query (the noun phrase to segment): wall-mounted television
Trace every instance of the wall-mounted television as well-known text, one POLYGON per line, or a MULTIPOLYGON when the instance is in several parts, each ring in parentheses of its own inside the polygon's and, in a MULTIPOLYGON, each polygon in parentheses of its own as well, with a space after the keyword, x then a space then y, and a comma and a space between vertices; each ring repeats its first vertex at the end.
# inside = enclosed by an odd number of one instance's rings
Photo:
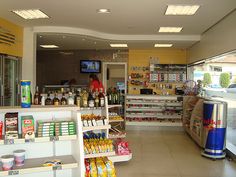
POLYGON ((100 73, 101 71, 101 61, 97 60, 81 60, 80 63, 80 72, 83 73, 100 73))

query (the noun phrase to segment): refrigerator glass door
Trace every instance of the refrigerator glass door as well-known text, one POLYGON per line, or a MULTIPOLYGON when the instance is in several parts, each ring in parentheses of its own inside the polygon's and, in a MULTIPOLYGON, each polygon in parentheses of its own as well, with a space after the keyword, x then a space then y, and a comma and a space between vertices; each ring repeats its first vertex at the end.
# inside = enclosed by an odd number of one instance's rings
POLYGON ((12 106, 17 105, 18 88, 18 61, 15 59, 5 57, 3 61, 3 85, 4 89, 3 90, 4 94, 3 99, 3 106, 12 106))

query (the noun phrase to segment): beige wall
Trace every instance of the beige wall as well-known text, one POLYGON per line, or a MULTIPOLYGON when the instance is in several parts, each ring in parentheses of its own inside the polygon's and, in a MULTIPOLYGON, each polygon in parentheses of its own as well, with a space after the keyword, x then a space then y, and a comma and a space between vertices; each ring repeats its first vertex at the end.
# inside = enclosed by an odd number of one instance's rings
POLYGON ((219 55, 236 49, 236 11, 232 13, 217 24, 208 31, 202 35, 201 41, 197 43, 187 51, 187 59, 188 63, 190 63, 204 59, 219 55))

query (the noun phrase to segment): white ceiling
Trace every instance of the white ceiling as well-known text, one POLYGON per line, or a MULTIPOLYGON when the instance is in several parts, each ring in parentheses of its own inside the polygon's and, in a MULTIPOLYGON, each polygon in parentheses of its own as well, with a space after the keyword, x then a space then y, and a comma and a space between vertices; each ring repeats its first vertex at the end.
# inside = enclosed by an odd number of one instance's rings
MULTIPOLYGON (((150 40, 150 36, 154 36, 167 35, 169 40, 172 35, 158 33, 158 27, 163 26, 182 26, 183 28, 182 32, 178 35, 182 36, 191 35, 200 35, 205 31, 224 17, 236 8, 236 0, 68 0, 64 1, 60 0, 0 0, 0 17, 7 19, 17 24, 27 27, 44 26, 71 27, 85 29, 107 34, 130 35, 128 36, 141 35, 143 40, 129 41, 130 42, 129 46, 145 48, 154 46, 155 40, 150 40), (201 7, 194 16, 165 16, 164 14, 168 4, 199 4, 201 7), (12 13, 11 10, 22 9, 33 9, 38 8, 50 16, 50 19, 31 20, 27 21, 12 13), (110 14, 97 14, 95 10, 100 8, 108 8, 112 10, 110 14), (144 40, 146 35, 148 40, 144 40)), ((73 38, 71 42, 64 39, 63 45, 68 43, 72 48, 76 46, 81 46, 81 48, 89 48, 90 44, 86 44, 80 43, 80 36, 73 38)), ((174 43, 174 47, 187 48, 198 40, 184 40, 173 41, 169 41, 174 43)), ((50 40, 59 41, 58 35, 55 34, 51 36, 49 41, 46 41, 46 36, 43 42, 50 42, 50 40)), ((103 41, 100 48, 105 48, 110 41, 103 41)), ((71 47, 63 47, 63 49, 71 49, 71 47)), ((101 45, 97 42, 97 48, 101 45)), ((95 40, 93 37, 92 42, 95 40)))

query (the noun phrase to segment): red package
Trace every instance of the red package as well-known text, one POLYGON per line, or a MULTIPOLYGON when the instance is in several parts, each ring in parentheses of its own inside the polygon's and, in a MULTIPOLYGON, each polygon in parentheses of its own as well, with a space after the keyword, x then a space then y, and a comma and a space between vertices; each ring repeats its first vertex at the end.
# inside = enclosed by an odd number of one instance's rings
POLYGON ((2 120, 1 122, 0 120, 0 136, 2 136, 3 124, 2 120))

